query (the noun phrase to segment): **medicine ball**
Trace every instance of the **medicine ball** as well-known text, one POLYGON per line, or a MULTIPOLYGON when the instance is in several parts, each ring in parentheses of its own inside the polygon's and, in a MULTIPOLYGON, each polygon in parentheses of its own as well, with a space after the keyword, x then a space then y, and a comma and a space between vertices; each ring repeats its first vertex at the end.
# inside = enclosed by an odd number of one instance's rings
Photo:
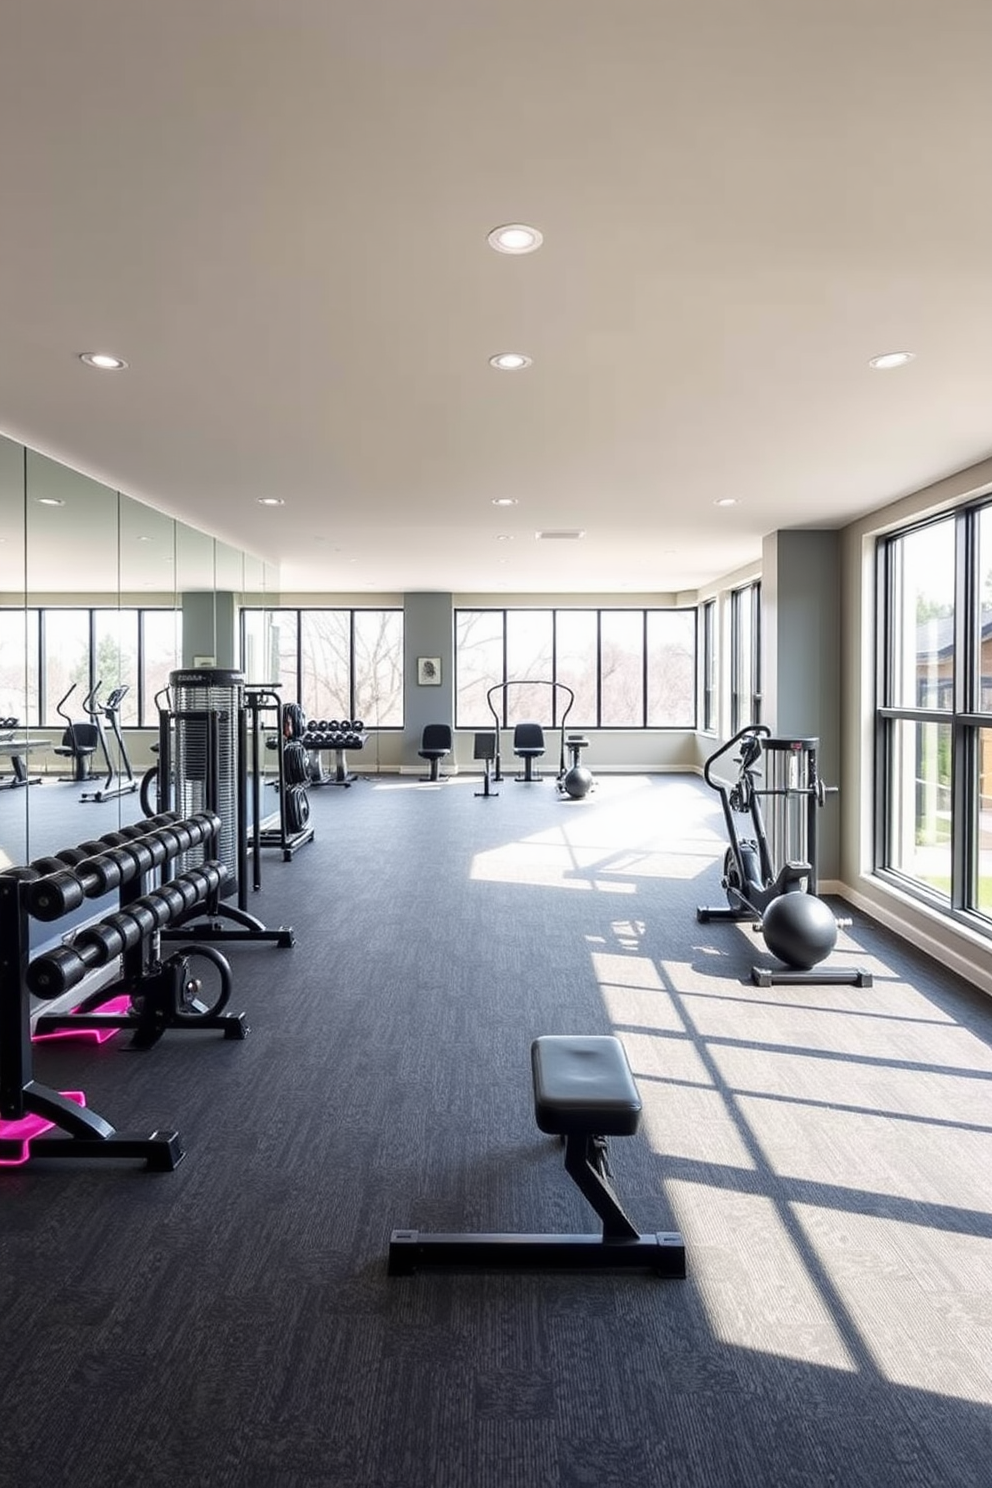
POLYGON ((800 891, 789 891, 772 900, 764 910, 761 921, 761 930, 768 949, 789 967, 806 970, 811 968, 827 957, 835 947, 837 935, 837 922, 829 907, 814 895, 800 891))
POLYGON ((561 782, 561 790, 572 799, 583 799, 594 786, 594 777, 589 769, 580 765, 574 765, 566 773, 561 782))

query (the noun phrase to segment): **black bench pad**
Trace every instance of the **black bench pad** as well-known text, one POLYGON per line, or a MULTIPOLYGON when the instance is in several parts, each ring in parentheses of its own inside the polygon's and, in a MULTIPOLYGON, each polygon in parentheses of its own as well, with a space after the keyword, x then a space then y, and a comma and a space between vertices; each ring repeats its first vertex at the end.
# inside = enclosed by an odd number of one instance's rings
POLYGON ((546 1035, 535 1039, 531 1046, 535 1115, 539 1130, 552 1134, 632 1135, 637 1131, 642 1105, 623 1045, 615 1036, 580 1036, 546 1035))

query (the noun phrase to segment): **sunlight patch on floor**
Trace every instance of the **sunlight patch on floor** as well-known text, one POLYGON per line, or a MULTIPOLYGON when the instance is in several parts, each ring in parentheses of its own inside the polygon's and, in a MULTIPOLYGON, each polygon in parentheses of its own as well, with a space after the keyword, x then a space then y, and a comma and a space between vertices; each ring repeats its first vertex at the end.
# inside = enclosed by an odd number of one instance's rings
POLYGON ((535 886, 568 888, 589 892, 593 886, 590 877, 578 870, 573 853, 565 846, 534 841, 509 843, 489 851, 476 854, 472 863, 470 876, 474 881, 523 884, 535 886))
MULTIPOLYGON (((742 1136, 739 1125, 720 1093, 701 1084, 654 1084, 642 1078, 639 1087, 643 1105, 640 1132, 653 1151, 662 1156, 661 1172, 667 1162, 678 1160, 742 1170, 754 1170, 755 1163, 742 1136)), ((623 1040, 632 1064, 638 1060, 638 1044, 625 1034, 623 1040)))
POLYGON ((635 849, 615 853, 604 871, 637 876, 648 879, 689 881, 709 873, 712 868, 712 855, 708 853, 690 854, 674 854, 663 849, 635 849))
MULTIPOLYGON (((683 1035, 659 1034, 653 1025, 649 1031, 623 1031, 621 1036, 636 1080, 657 1082, 664 1086, 687 1085, 712 1089, 713 1081, 700 1052, 690 1039, 683 1035)), ((665 1098, 674 1102, 675 1096, 670 1092, 665 1098)), ((643 1101, 646 1093, 642 1087, 641 1094, 643 1101)))
POLYGON ((430 782, 422 781, 417 778, 395 778, 384 779, 380 777, 371 782, 372 790, 376 792, 405 791, 417 790, 426 791, 436 791, 445 790, 456 783, 452 781, 446 781, 430 782))
MULTIPOLYGON (((677 1007, 667 995, 647 988, 605 983, 600 983, 600 991, 608 1017, 617 1032, 627 1028, 647 1028, 655 1032, 685 1034, 685 1027, 677 1007)), ((627 1034, 623 1032, 622 1037, 626 1043, 627 1034)))
POLYGON ((593 969, 597 980, 601 985, 612 984, 628 987, 636 987, 662 992, 665 988, 659 971, 650 957, 637 955, 618 955, 601 952, 592 952, 593 969))
MULTIPOLYGON (((810 999, 816 992, 805 988, 801 1006, 772 1000, 772 988, 749 994, 746 1033, 756 1047, 777 1045, 885 1060, 891 1054, 893 1036, 890 1017, 872 1016, 868 1007, 855 1014, 849 1007, 812 1006, 810 999)), ((899 1031, 899 1048, 906 1058, 926 1066, 943 1065, 957 1069, 971 1069, 992 1074, 992 1049, 974 1033, 948 1020, 942 1022, 906 1019, 899 1031)), ((691 1015, 697 1034, 708 1039, 741 1038, 741 1002, 702 996, 695 997, 689 992, 691 1015)))
POLYGON ((988 1173, 992 1170, 992 1129, 965 1129, 959 1124, 896 1121, 883 1109, 868 1114, 795 1101, 784 1121, 782 1102, 738 1094, 736 1104, 778 1177, 829 1185, 842 1191, 899 1198, 908 1206, 925 1204, 972 1212, 989 1211, 988 1173))
MULTIPOLYGON (((614 1028, 631 1027, 685 1034, 685 1025, 653 960, 647 956, 591 950, 592 967, 606 1011, 614 1028)), ((615 922, 614 930, 621 945, 637 946, 636 922, 615 922)))
POLYGON ((685 1240, 691 1271, 715 1337, 728 1344, 830 1368, 852 1371, 857 1367, 823 1296, 772 1202, 763 1197, 675 1180, 665 1184, 676 1220, 685 1240))
POLYGON ((992 1105, 992 1080, 985 1070, 973 1071, 950 1064, 943 1069, 912 1061, 887 1061, 883 1058, 846 1056, 833 1051, 782 1050, 757 1041, 751 1046, 735 1047, 711 1041, 710 1053, 727 1085, 736 1090, 798 1099, 813 1098, 819 1103, 941 1122, 951 1111, 958 1123, 989 1126, 992 1105))
POLYGON ((522 842, 512 842, 490 851, 475 854, 469 875, 474 881, 508 883, 628 895, 637 894, 637 883, 604 879, 599 876, 600 870, 594 859, 583 865, 575 851, 552 835, 543 839, 538 837, 522 842))
POLYGON ((895 1384, 992 1406, 992 1238, 820 1207, 797 1205, 793 1211, 861 1338, 871 1340, 870 1351, 880 1374, 895 1384))

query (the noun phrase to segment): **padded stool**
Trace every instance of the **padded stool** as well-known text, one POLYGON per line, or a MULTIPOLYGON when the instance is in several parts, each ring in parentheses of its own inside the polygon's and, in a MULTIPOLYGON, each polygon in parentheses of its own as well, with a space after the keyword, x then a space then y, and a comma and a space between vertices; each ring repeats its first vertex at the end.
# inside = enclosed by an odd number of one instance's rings
POLYGON ((606 1137, 633 1135, 638 1129, 642 1103, 621 1042, 613 1036, 549 1035, 534 1039, 531 1050, 535 1118, 539 1129, 565 1141, 565 1169, 598 1214, 603 1226, 601 1234, 423 1234, 414 1230, 393 1230, 389 1246, 389 1274, 410 1274, 422 1265, 579 1268, 648 1267, 662 1277, 685 1277, 685 1250, 681 1235, 671 1231, 642 1236, 625 1213, 614 1189, 608 1162, 606 1137))

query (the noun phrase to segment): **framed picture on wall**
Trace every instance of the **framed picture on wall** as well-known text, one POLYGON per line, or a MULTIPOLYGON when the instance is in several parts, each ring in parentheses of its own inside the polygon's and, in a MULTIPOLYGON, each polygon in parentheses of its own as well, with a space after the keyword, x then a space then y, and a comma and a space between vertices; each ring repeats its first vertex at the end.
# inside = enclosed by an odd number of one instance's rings
POLYGON ((419 685, 426 686, 441 685, 441 659, 437 657, 417 657, 417 680, 419 685))

